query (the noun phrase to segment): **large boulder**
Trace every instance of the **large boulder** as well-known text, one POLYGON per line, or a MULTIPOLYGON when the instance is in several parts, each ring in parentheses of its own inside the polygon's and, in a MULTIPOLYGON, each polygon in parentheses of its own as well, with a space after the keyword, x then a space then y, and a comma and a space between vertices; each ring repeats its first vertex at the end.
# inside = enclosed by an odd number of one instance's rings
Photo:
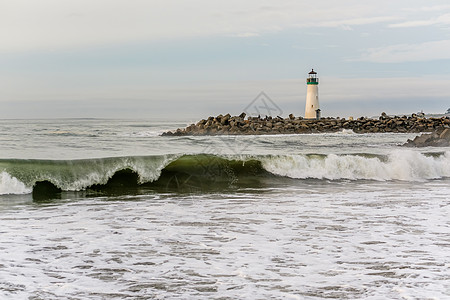
POLYGON ((446 147, 450 146, 450 129, 448 128, 444 128, 446 129, 436 131, 436 132, 424 134, 418 136, 413 140, 408 140, 406 144, 404 144, 404 146, 411 147, 446 147))
POLYGON ((450 140, 450 128, 445 128, 447 129, 444 129, 442 133, 441 133, 439 137, 440 137, 440 139, 450 140))

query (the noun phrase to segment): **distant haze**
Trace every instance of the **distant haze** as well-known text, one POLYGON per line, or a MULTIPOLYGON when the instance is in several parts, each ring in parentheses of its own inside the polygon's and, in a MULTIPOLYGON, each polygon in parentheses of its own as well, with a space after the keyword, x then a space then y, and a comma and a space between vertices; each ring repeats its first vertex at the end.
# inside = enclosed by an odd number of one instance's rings
POLYGON ((387 0, 371 1, 342 0, 302 1, 225 1, 203 0, 188 1, 116 0, 47 0, 35 1, 16 0, 0 2, 0 118, 62 118, 66 117, 139 118, 199 118, 226 113, 240 114, 263 90, 285 115, 292 113, 299 116, 304 114, 307 73, 313 68, 318 72, 320 105, 324 116, 375 116, 384 111, 389 114, 414 113, 422 110, 426 113, 444 113, 450 106, 450 5, 447 1, 387 0))

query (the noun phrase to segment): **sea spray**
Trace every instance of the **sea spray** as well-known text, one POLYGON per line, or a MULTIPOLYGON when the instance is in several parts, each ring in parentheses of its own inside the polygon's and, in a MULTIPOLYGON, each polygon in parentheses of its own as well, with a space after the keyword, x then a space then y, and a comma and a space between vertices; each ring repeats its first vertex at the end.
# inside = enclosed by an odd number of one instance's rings
POLYGON ((427 155, 411 150, 394 150, 389 156, 389 160, 385 167, 388 168, 390 177, 394 179, 415 181, 419 181, 427 179, 437 179, 445 177, 450 177, 450 150, 440 155, 427 155))
POLYGON ((274 174, 299 179, 313 178, 318 179, 328 179, 332 180, 343 179, 355 180, 360 179, 377 180, 381 181, 390 180, 417 181, 447 177, 450 177, 450 151, 436 157, 423 154, 418 152, 405 150, 397 150, 386 156, 379 156, 358 154, 344 155, 291 155, 269 156, 261 160, 262 164, 265 169, 274 174))
POLYGON ((24 183, 20 181, 16 178, 11 176, 7 173, 5 172, 1 172, 0 175, 0 195, 17 194, 26 194, 31 193, 31 188, 27 188, 24 183))

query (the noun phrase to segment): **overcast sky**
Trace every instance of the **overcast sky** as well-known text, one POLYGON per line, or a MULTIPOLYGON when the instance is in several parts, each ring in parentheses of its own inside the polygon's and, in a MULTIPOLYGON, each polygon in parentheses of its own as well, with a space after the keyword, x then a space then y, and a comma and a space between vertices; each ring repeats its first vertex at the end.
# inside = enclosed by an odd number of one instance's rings
POLYGON ((312 67, 318 72, 320 105, 324 116, 375 116, 384 111, 390 114, 412 113, 422 110, 427 113, 444 113, 450 106, 450 2, 446 0, 339 0, 293 1, 267 0, 229 0, 225 1, 205 0, 0 0, 0 118, 110 117, 115 118, 196 118, 227 113, 240 114, 263 90, 285 116, 289 114, 303 115, 306 95, 305 78, 312 67))

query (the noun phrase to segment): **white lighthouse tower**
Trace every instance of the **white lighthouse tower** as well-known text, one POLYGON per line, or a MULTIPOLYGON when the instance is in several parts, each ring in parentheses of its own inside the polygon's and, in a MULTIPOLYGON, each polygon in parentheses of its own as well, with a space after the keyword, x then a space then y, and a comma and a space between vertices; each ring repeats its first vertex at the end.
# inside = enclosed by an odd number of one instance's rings
POLYGON ((307 79, 307 93, 306 98, 305 115, 305 119, 320 119, 320 111, 318 95, 318 85, 319 81, 317 77, 317 73, 312 69, 312 70, 313 71, 309 72, 309 76, 307 79))

